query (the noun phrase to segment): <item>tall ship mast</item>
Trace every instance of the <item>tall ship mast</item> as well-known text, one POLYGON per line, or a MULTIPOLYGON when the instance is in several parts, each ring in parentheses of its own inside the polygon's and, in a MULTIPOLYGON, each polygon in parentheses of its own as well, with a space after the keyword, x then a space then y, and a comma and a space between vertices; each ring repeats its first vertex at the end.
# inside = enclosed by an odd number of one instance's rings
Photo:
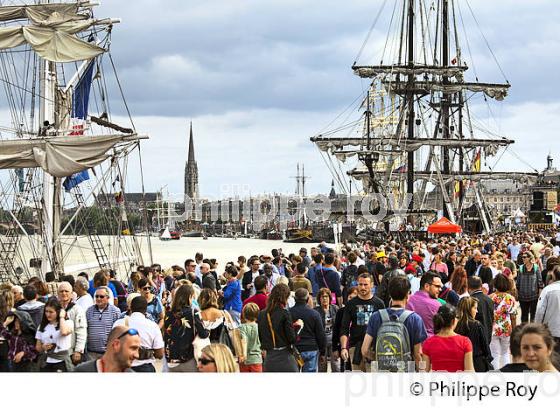
POLYGON ((343 190, 347 184, 340 165, 350 159, 358 160, 346 174, 362 184, 364 194, 380 194, 387 198, 391 197, 385 222, 397 226, 405 223, 419 228, 426 225, 438 213, 457 223, 466 223, 467 210, 476 212, 482 231, 491 232, 494 228, 480 185, 489 180, 504 179, 527 182, 537 179, 537 174, 521 172, 499 172, 483 169, 482 165, 495 157, 499 160, 504 151, 515 141, 491 131, 475 118, 477 103, 490 106, 492 100, 500 102, 508 95, 510 84, 504 76, 504 82, 481 82, 474 69, 474 78, 470 80, 470 64, 474 64, 468 39, 461 39, 459 33, 465 33, 464 15, 472 11, 468 2, 461 0, 397 0, 383 3, 370 34, 378 23, 384 22, 389 26, 386 42, 377 45, 383 48, 377 65, 358 63, 367 45, 367 39, 352 67, 355 74, 369 83, 360 105, 363 114, 359 120, 310 138, 330 162, 333 174, 343 190), (388 3, 391 13, 390 19, 380 20, 388 3), (467 54, 463 49, 463 40, 467 46, 467 54), (408 204, 402 202, 407 195, 409 199, 408 204))
MULTIPOLYGON (((132 153, 140 154, 140 140, 148 138, 137 133, 131 118, 114 120, 109 108, 120 103, 111 97, 110 89, 118 88, 123 111, 128 112, 110 49, 113 28, 121 20, 95 17, 94 8, 99 3, 87 1, 60 2, 38 1, 33 4, 17 4, 0 7, 0 77, 11 116, 10 123, 0 125, 0 167, 2 222, 2 233, 0 237, 0 282, 24 283, 31 276, 43 277, 46 272, 61 274, 104 268, 113 269, 122 276, 130 272, 130 266, 144 262, 141 252, 141 244, 128 220, 125 197, 128 184, 127 166, 132 153)), ((137 181, 142 180, 141 169, 137 181)))

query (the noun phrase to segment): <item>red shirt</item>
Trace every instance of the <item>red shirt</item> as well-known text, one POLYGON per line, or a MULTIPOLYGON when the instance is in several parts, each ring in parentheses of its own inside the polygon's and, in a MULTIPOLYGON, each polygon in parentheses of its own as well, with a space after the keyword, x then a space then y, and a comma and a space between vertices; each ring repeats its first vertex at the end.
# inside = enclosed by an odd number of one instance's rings
POLYGON ((422 346, 422 352, 430 358, 432 371, 444 371, 451 372, 464 371, 464 358, 465 354, 472 351, 472 343, 467 337, 459 335, 448 337, 443 337, 435 335, 426 340, 422 346))
POLYGON ((253 303, 257 304, 260 310, 264 310, 266 307, 267 302, 268 298, 268 295, 263 293, 258 293, 247 299, 243 302, 243 306, 244 306, 249 303, 253 303))

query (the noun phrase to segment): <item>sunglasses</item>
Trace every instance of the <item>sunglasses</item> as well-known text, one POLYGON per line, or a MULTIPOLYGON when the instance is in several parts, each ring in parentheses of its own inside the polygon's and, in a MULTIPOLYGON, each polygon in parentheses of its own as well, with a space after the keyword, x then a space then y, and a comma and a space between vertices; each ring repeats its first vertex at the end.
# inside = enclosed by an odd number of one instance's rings
POLYGON ((198 359, 198 362, 203 365, 207 365, 211 363, 215 363, 215 361, 211 359, 201 357, 201 358, 198 359))
POLYGON ((105 295, 95 295, 95 298, 98 299, 103 299, 108 297, 105 295))
POLYGON ((135 336, 139 334, 139 333, 136 329, 132 328, 129 329, 121 334, 117 339, 121 339, 127 335, 135 336))
POLYGON ((151 287, 149 286, 145 286, 147 287, 143 287, 142 290, 147 291, 151 290, 151 287))

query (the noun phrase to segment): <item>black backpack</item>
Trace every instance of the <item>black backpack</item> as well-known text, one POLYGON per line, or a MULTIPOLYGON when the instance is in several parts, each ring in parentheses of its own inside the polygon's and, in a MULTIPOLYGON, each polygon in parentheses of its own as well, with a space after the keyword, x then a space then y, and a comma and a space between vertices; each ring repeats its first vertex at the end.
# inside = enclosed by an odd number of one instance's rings
POLYGON ((354 265, 350 265, 345 268, 343 275, 345 279, 343 284, 342 285, 347 289, 348 289, 353 286, 357 286, 358 271, 358 267, 354 265))

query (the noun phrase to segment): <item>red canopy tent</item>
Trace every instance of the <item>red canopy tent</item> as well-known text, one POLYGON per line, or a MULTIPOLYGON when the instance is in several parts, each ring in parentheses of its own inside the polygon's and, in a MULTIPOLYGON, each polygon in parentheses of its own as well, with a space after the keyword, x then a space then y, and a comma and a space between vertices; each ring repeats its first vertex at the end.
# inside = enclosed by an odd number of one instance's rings
POLYGON ((462 228, 458 225, 452 223, 451 221, 444 217, 428 227, 428 232, 432 233, 441 234, 447 234, 458 233, 462 232, 462 228))

